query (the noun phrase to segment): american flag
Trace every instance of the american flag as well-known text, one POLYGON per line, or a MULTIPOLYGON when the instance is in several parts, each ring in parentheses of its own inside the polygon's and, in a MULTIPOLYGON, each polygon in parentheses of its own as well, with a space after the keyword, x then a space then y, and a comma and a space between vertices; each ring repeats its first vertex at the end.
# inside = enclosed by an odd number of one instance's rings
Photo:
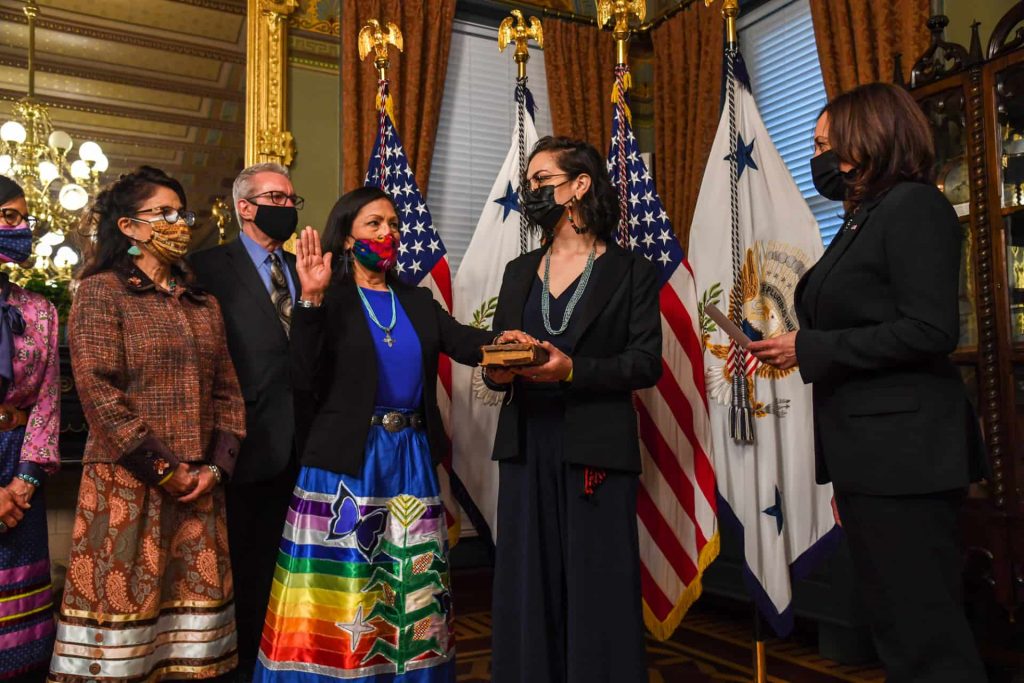
MULTIPOLYGON (((398 260, 395 267, 401 281, 414 286, 423 286, 431 290, 435 298, 447 312, 452 310, 452 283, 446 249, 437 230, 433 226, 431 214, 422 196, 393 121, 393 106, 386 81, 381 81, 377 101, 379 116, 379 124, 365 179, 364 185, 378 187, 391 196, 396 206, 402 226, 398 260)), ((450 359, 443 354, 439 356, 437 398, 446 433, 450 435, 449 420, 451 400, 452 371, 450 359)), ((445 504, 450 544, 454 545, 459 535, 459 520, 450 493, 450 449, 438 473, 445 504)))
POLYGON ((641 254, 657 267, 660 277, 660 303, 663 333, 663 374, 656 387, 638 392, 635 397, 643 463, 638 505, 642 589, 645 623, 653 635, 660 639, 669 638, 691 604, 700 596, 703 570, 717 557, 719 547, 714 470, 711 455, 711 434, 706 399, 702 344, 698 325, 696 288, 693 275, 642 158, 631 125, 631 116, 626 90, 629 79, 628 67, 618 65, 613 90, 614 116, 608 166, 613 186, 619 191, 621 215, 619 241, 625 247, 641 254))

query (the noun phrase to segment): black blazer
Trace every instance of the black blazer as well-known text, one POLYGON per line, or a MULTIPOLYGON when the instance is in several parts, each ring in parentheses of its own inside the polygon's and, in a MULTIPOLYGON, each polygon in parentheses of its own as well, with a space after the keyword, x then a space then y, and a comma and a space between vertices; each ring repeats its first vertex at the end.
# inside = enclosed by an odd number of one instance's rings
POLYGON ((962 488, 985 472, 985 455, 979 427, 960 375, 947 356, 956 348, 959 336, 958 287, 962 229, 953 208, 935 186, 910 182, 898 184, 886 194, 864 204, 852 217, 853 231, 834 240, 818 263, 800 280, 795 293, 800 328, 796 340, 797 361, 804 382, 813 383, 817 482, 833 482, 837 491, 878 495, 920 494, 962 488))
MULTIPOLYGON (((292 459, 295 415, 288 357, 289 342, 272 303, 268 292, 242 242, 237 239, 230 243, 192 254, 188 259, 199 283, 216 297, 221 306, 229 349, 245 401, 247 437, 243 440, 232 482, 243 483, 270 480, 283 471, 292 459)), ((293 281, 298 287, 294 256, 286 252, 284 260, 291 273, 293 281)))
MULTIPOLYGON (((573 360, 573 380, 563 384, 566 404, 564 442, 564 462, 631 472, 641 472, 637 419, 632 400, 632 391, 655 385, 662 372, 662 341, 657 272, 653 265, 639 256, 610 243, 601 260, 608 259, 591 279, 582 307, 577 311, 582 331, 570 355, 573 360)), ((494 317, 494 330, 521 329, 524 307, 544 252, 544 248, 523 255, 507 264, 494 317)), ((519 407, 520 387, 501 408, 492 459, 501 460, 521 457, 524 452, 519 407)))
MULTIPOLYGON (((307 396, 313 408, 311 425, 307 434, 299 435, 303 446, 301 464, 356 476, 361 474, 370 422, 374 411, 378 379, 375 347, 355 285, 350 281, 337 281, 330 286, 320 308, 295 308, 293 313, 291 354, 294 386, 300 397, 307 396)), ((493 332, 460 324, 440 307, 428 289, 393 283, 393 290, 417 333, 422 349, 424 374, 423 391, 423 411, 433 461, 437 465, 445 453, 445 433, 437 403, 436 386, 439 352, 462 364, 475 365, 481 361, 480 347, 493 341, 493 332)))

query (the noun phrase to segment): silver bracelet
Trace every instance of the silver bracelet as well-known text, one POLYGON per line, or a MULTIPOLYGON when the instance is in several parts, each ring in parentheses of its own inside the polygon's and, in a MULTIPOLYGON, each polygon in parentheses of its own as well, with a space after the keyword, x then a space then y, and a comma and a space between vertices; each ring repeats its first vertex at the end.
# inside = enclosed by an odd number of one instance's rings
POLYGON ((222 475, 220 469, 217 465, 212 464, 208 464, 207 466, 213 474, 215 478, 217 484, 222 483, 222 475))
POLYGON ((296 301, 296 305, 303 308, 316 308, 320 307, 320 304, 312 302, 313 301, 302 299, 301 298, 296 301))

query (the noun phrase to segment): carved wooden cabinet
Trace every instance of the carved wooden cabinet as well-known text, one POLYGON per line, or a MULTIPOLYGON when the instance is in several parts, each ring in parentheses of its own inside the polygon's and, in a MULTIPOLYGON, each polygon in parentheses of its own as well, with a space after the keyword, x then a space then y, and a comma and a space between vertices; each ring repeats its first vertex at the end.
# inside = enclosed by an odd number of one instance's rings
POLYGON ((945 42, 942 36, 946 17, 931 17, 932 44, 913 66, 910 91, 925 112, 935 134, 937 183, 960 215, 964 235, 960 303, 961 336, 959 348, 954 354, 976 406, 988 447, 992 478, 971 488, 965 519, 965 536, 968 553, 968 573, 992 590, 990 594, 1009 618, 1024 601, 1024 346, 1024 5, 1022 1, 1007 13, 994 30, 987 49, 983 51, 975 23, 970 48, 945 42))

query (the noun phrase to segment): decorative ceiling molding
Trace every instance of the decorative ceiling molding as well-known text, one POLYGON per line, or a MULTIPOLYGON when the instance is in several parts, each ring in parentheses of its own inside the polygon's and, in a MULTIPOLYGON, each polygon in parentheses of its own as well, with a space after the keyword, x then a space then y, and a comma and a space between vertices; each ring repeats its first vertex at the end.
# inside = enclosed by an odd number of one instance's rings
MULTIPOLYGON (((151 35, 126 32, 117 32, 87 24, 40 16, 36 20, 37 29, 49 30, 119 44, 124 44, 223 62, 244 64, 246 59, 244 50, 226 50, 198 44, 162 39, 151 35)), ((22 12, 0 8, 0 21, 22 24, 27 24, 27 19, 22 12)))
POLYGON ((192 6, 239 15, 246 15, 246 4, 245 0, 172 0, 171 1, 192 6))
MULTIPOLYGON (((200 97, 207 97, 219 100, 242 102, 244 93, 240 90, 231 90, 204 86, 193 81, 188 82, 160 79, 106 70, 92 66, 86 67, 36 57, 34 64, 36 71, 75 78, 94 80, 123 85, 175 92, 200 97)), ((8 66, 27 70, 27 58, 13 56, 0 52, 0 66, 8 66)))
MULTIPOLYGON (((123 117, 131 119, 154 121, 173 124, 231 131, 244 131, 243 123, 192 116, 175 114, 158 110, 150 110, 107 104, 102 105, 69 98, 37 95, 35 99, 50 108, 123 117)), ((0 100, 17 101, 25 96, 24 92, 0 88, 0 100)))

